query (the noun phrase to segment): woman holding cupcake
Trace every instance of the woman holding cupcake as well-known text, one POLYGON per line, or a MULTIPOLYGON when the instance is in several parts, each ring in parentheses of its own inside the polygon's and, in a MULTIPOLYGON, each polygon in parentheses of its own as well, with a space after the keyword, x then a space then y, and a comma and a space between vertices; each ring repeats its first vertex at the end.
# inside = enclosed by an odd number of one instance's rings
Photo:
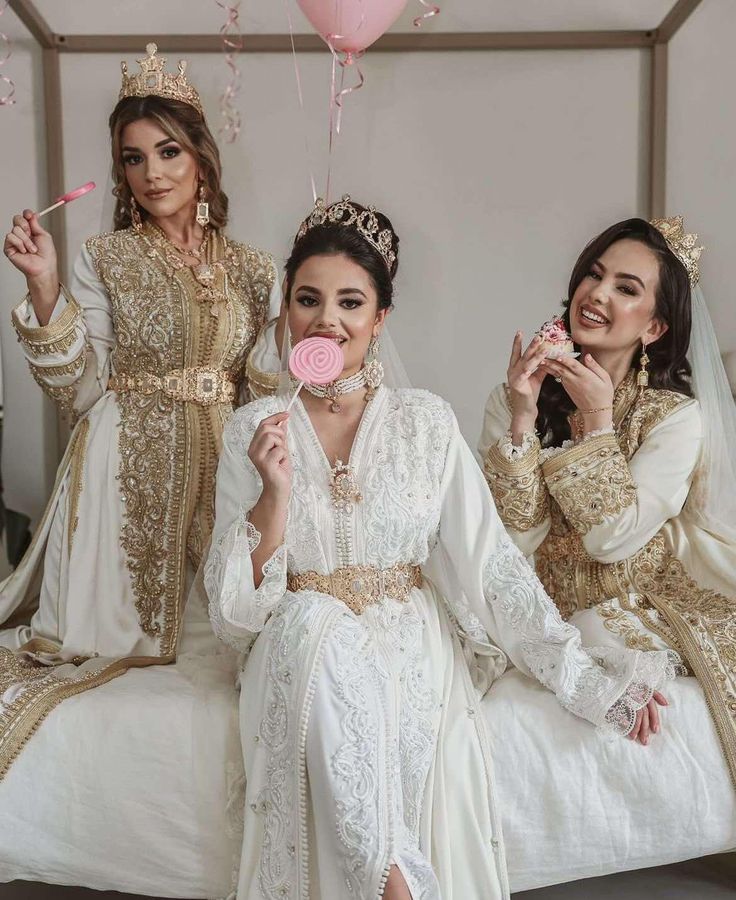
MULTIPOLYGON (((632 218, 609 227, 583 250, 572 272, 561 327, 546 328, 523 350, 520 334, 514 341, 506 382, 489 395, 480 447, 486 478, 505 526, 525 556, 534 555, 536 573, 565 618, 579 626, 588 644, 609 644, 645 649, 676 648, 702 686, 733 776, 736 782, 736 481, 733 458, 736 415, 707 310, 698 284, 700 249, 695 235, 685 233, 681 217, 652 222, 632 218), (567 331, 575 346, 565 345, 567 331)), ((646 743, 659 724, 645 707, 632 733, 646 743)))

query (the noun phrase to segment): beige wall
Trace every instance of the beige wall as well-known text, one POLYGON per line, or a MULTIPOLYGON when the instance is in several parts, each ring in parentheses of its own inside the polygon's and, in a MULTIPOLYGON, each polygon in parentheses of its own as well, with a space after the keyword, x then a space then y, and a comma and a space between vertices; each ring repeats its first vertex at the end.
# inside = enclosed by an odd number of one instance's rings
POLYGON ((736 351, 736 282, 733 275, 736 256, 736 117, 734 113, 734 92, 736 88, 736 4, 731 0, 705 0, 670 44, 670 96, 668 130, 668 177, 667 198, 670 214, 683 213, 690 230, 697 231, 705 248, 702 260, 702 283, 723 352, 736 351))
MULTIPOLYGON (((33 380, 24 361, 10 323, 10 309, 21 300, 25 290, 25 281, 3 256, 0 260, 0 348, 2 355, 4 414, 2 469, 6 504, 12 508, 37 517, 52 487, 52 472, 46 463, 55 453, 55 417, 51 406, 33 380)), ((24 27, 10 10, 6 9, 2 19, 2 29, 14 42, 12 56, 2 71, 16 82, 16 105, 0 108, 0 226, 2 236, 10 228, 12 215, 28 206, 33 207, 45 201, 45 138, 41 108, 42 87, 41 52, 24 27)))
MULTIPOLYGON (((363 61, 367 86, 347 99, 343 130, 333 162, 333 195, 347 192, 388 212, 401 236, 402 259, 392 331, 413 382, 439 392, 453 403, 468 441, 475 443, 487 392, 503 376, 514 329, 530 332, 558 308, 573 261, 586 239, 617 218, 645 212, 645 184, 648 54, 637 50, 610 51, 370 55, 363 61)), ((271 249, 282 263, 296 226, 312 202, 291 58, 284 55, 241 56, 243 132, 237 144, 223 146, 227 190, 232 198, 232 235, 271 249)), ((725 44, 717 59, 710 49, 733 17, 729 0, 707 0, 688 26, 699 37, 678 37, 673 50, 673 111, 688 91, 697 93, 697 79, 680 77, 681 59, 703 56, 697 78, 718 82, 716 92, 699 101, 701 121, 710 118, 705 140, 691 137, 673 115, 670 119, 670 203, 684 209, 712 248, 708 260, 724 289, 713 293, 714 314, 724 325, 730 313, 725 280, 727 192, 733 200, 734 180, 724 165, 729 146, 715 148, 711 135, 725 108, 725 44), (697 183, 717 180, 708 168, 712 159, 722 159, 721 187, 700 191, 697 183)), ((84 238, 100 229, 108 163, 106 120, 119 85, 119 54, 62 56, 66 181, 70 187, 94 178, 102 189, 68 208, 67 219, 72 259, 84 238)), ((20 362, 6 314, 23 287, 6 264, 0 266, 0 280, 5 306, 2 334, 13 458, 5 454, 3 474, 24 499, 24 509, 38 514, 44 492, 40 392, 20 362)), ((5 165, 1 168, 3 207, 7 212, 30 201, 18 172, 27 170, 32 202, 46 201, 41 170, 42 127, 27 98, 21 109, 0 112, 22 122, 0 150, 5 165)), ((300 57, 308 113, 311 150, 320 186, 324 182, 329 57, 325 54, 300 57)), ((196 55, 191 58, 190 73, 200 88, 212 123, 217 124, 217 98, 226 77, 221 57, 196 55)), ((39 71, 18 67, 20 93, 34 87, 35 105, 40 109, 39 71)))
MULTIPOLYGON (((643 143, 640 98, 647 60, 640 50, 623 51, 375 55, 365 60, 366 86, 346 100, 344 122, 333 165, 333 195, 347 192, 388 212, 400 234, 402 257, 392 331, 413 382, 439 392, 452 402, 468 440, 475 441, 487 392, 503 375, 513 331, 520 327, 530 332, 557 309, 573 260, 586 239, 608 222, 643 209, 639 174, 643 143)), ((232 234, 270 249, 283 261, 293 234, 311 202, 302 128, 290 57, 281 55, 246 56, 242 59, 244 128, 238 144, 223 147, 226 185, 232 199, 232 234)), ((63 57, 68 184, 106 179, 105 116, 118 83, 118 56, 88 55, 63 57)), ((314 162, 325 160, 329 56, 305 55, 300 61, 310 119, 309 135, 314 162)), ((224 67, 218 56, 196 56, 190 71, 203 93, 211 121, 217 122, 217 95, 224 67)), ((83 237, 97 229, 102 196, 69 208, 69 244, 76 248, 83 237)), ((321 187, 326 166, 317 167, 321 187)))

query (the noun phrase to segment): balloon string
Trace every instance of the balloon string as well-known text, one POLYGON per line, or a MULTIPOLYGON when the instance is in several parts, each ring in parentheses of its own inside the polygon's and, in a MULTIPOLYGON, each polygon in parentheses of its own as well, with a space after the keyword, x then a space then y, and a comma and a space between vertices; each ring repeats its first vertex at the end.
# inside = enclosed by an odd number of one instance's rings
MULTIPOLYGON (((365 78, 357 65, 358 82, 354 85, 344 89, 345 66, 354 65, 356 60, 362 56, 364 51, 347 52, 343 60, 333 42, 339 40, 354 39, 366 24, 365 0, 360 0, 361 14, 359 23, 351 35, 330 33, 324 36, 332 56, 331 87, 330 91, 328 159, 325 198, 325 202, 329 204, 333 150, 335 146, 337 137, 340 133, 342 121, 342 98, 363 86, 365 78), (337 67, 338 63, 341 68, 340 91, 337 90, 337 67)), ((335 14, 337 18, 339 0, 335 1, 335 14)))
POLYGON ((340 89, 335 98, 335 102, 338 109, 336 127, 336 131, 339 136, 341 127, 343 107, 343 97, 355 92, 363 87, 366 79, 356 61, 363 56, 364 50, 359 53, 348 53, 345 59, 337 59, 342 68, 340 89), (344 87, 345 75, 345 70, 347 66, 354 66, 357 77, 357 82, 346 88, 344 87))
MULTIPOLYGON (((0 97, 0 106, 11 106, 17 102, 14 98, 15 90, 15 85, 12 79, 0 73, 0 82, 4 83, 7 87, 7 92, 4 96, 0 97)), ((5 52, 0 61, 0 66, 4 65, 10 58, 12 54, 12 44, 8 36, 4 33, 0 31, 0 45, 5 45, 5 52)), ((9 4, 9 0, 3 0, 0 3, 0 16, 4 13, 9 4)))
POLYGON ((415 18, 413 22, 414 27, 421 28, 425 20, 438 15, 441 11, 440 7, 425 0, 418 0, 428 11, 422 15, 415 18))
POLYGON ((230 71, 230 79, 221 96, 220 102, 221 116, 225 121, 218 132, 224 135, 227 142, 232 144, 237 138, 241 129, 241 114, 233 102, 240 90, 241 80, 241 71, 235 62, 236 54, 243 50, 244 43, 239 20, 239 8, 241 0, 229 3, 222 0, 215 0, 218 6, 227 12, 227 20, 219 30, 221 36, 226 63, 230 71))
POLYGON ((314 204, 318 198, 315 178, 312 166, 312 160, 309 141, 308 128, 300 70, 296 51, 294 35, 293 21, 289 4, 289 0, 283 0, 288 23, 298 99, 301 113, 306 158, 314 204))

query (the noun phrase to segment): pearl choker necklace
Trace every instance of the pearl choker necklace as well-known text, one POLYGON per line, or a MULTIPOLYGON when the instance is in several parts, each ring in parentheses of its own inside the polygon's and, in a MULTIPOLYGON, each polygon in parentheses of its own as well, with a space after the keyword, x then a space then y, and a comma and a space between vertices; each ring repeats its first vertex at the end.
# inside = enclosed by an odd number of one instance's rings
MULTIPOLYGON (((364 387, 366 388, 365 403, 373 401, 377 388, 381 385, 384 375, 382 364, 375 359, 366 364, 354 375, 334 381, 326 385, 316 385, 304 384, 304 389, 314 396, 325 399, 330 400, 330 411, 334 413, 340 412, 342 408, 338 400, 339 396, 350 393, 364 387)), ((292 379, 293 385, 299 383, 292 379)))

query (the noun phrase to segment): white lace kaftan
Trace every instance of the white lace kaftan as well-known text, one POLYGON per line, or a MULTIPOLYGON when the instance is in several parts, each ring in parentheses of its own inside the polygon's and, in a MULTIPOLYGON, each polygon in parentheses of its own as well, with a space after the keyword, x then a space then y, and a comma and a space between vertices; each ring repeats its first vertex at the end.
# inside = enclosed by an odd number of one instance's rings
POLYGON ((613 718, 624 732, 640 700, 671 673, 667 654, 611 650, 586 652, 576 629, 564 623, 519 551, 506 535, 481 474, 446 402, 425 391, 382 388, 367 406, 348 461, 363 497, 348 511, 333 504, 329 486, 331 468, 302 403, 296 403, 287 429, 294 474, 285 541, 264 567, 264 581, 255 589, 250 554, 259 537, 246 518, 261 493, 261 481, 246 452, 259 421, 285 407, 283 398, 263 398, 237 411, 226 429, 217 482, 215 530, 205 575, 214 629, 230 645, 249 652, 241 678, 241 734, 247 780, 244 838, 238 900, 380 898, 391 863, 399 866, 415 900, 494 900, 508 896, 503 845, 494 793, 491 749, 478 709, 481 667, 487 682, 505 669, 504 650, 515 664, 547 685, 570 711, 600 725, 613 718), (288 592, 286 574, 313 571, 326 575, 341 566, 364 564, 384 569, 399 564, 420 565, 427 579, 402 603, 387 596, 358 616, 337 598, 313 591, 288 592))

